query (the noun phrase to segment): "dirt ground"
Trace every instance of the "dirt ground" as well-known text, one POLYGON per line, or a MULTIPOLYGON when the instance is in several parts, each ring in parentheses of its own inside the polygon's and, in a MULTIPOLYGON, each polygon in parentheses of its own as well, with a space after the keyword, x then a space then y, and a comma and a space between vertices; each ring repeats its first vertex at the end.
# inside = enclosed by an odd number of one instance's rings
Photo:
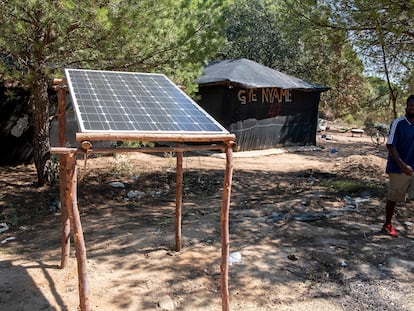
MULTIPOLYGON (((344 310, 414 310, 414 212, 411 201, 398 207, 395 223, 401 237, 393 238, 380 233, 383 217, 386 177, 384 173, 386 148, 374 146, 366 135, 358 137, 332 129, 317 135, 317 148, 290 149, 280 153, 281 149, 235 153, 230 216, 230 252, 235 261, 228 267, 231 310, 329 311, 344 310)), ((221 310, 220 281, 220 212, 225 160, 220 154, 184 155, 183 232, 184 246, 181 252, 174 252, 175 182, 175 157, 170 154, 157 155, 136 153, 88 159, 86 171, 80 158, 78 165, 79 172, 78 201, 86 243, 90 302, 92 310, 221 310), (119 188, 111 182, 122 183, 125 187, 119 188)), ((68 268, 60 270, 60 212, 56 208, 57 186, 35 188, 36 174, 33 166, 0 167, 0 223, 8 223, 0 227, 0 297, 0 310, 77 310, 79 302, 76 261, 73 246, 68 268)))

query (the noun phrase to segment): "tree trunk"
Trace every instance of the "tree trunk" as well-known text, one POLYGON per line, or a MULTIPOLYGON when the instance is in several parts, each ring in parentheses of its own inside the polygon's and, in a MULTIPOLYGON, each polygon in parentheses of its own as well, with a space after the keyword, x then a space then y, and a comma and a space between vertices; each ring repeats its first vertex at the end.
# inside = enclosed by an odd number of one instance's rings
POLYGON ((388 87, 390 93, 389 97, 392 104, 393 115, 394 119, 398 117, 397 110, 397 100, 398 94, 397 90, 393 87, 390 78, 390 73, 388 68, 386 51, 385 48, 383 41, 382 33, 380 32, 382 59, 384 70, 385 76, 386 74, 386 79, 388 87))
POLYGON ((48 173, 46 169, 46 164, 50 157, 49 119, 49 109, 48 90, 48 86, 46 78, 41 76, 31 82, 31 98, 32 116, 34 123, 33 152, 34 150, 34 161, 37 172, 38 182, 38 186, 43 186, 48 180, 48 173))

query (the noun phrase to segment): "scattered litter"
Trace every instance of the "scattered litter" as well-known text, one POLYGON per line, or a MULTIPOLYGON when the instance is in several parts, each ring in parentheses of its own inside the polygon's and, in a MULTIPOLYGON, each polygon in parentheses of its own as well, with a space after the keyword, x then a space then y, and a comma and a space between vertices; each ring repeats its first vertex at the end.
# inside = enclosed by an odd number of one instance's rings
MULTIPOLYGON (((360 212, 359 207, 361 203, 370 201, 372 199, 369 197, 357 197, 353 198, 348 195, 345 195, 344 198, 346 204, 344 207, 331 210, 313 211, 299 212, 295 213, 287 212, 275 212, 268 216, 260 217, 256 217, 249 215, 246 217, 231 219, 229 220, 238 222, 255 220, 256 221, 270 221, 274 222, 283 221, 293 221, 291 220, 308 222, 327 219, 335 217, 343 216, 349 213, 360 212)), ((309 204, 303 201, 301 203, 305 206, 309 204)), ((414 223, 410 224, 414 226, 414 223)))
POLYGON ((149 191, 148 194, 149 196, 153 197, 158 196, 162 194, 162 190, 151 190, 153 191, 149 191))
POLYGON ((125 188, 125 184, 121 182, 112 182, 108 184, 115 188, 125 188))
POLYGON ((326 131, 327 129, 327 127, 328 121, 324 119, 320 118, 319 117, 318 122, 317 130, 318 132, 321 131, 326 131))
POLYGON ((0 223, 0 233, 7 231, 9 228, 9 226, 5 223, 0 223))
POLYGON ((320 220, 328 218, 328 216, 331 212, 326 211, 324 212, 309 212, 293 214, 289 219, 300 221, 313 221, 320 220))
POLYGON ((338 151, 336 148, 332 148, 334 149, 331 149, 330 153, 331 151, 331 154, 335 154, 339 152, 338 151))
POLYGON ((55 197, 50 200, 49 211, 54 212, 60 211, 61 209, 61 204, 60 200, 55 197))
POLYGON ((308 222, 326 219, 344 215, 351 212, 359 212, 356 208, 348 206, 334 210, 333 211, 307 212, 291 214, 285 213, 275 213, 269 216, 268 219, 275 222, 285 219, 286 220, 292 220, 308 222))
POLYGON ((361 203, 370 201, 370 198, 364 198, 356 197, 358 198, 353 198, 347 195, 345 195, 344 198, 347 204, 349 204, 355 207, 355 209, 357 209, 359 208, 359 204, 361 203))
POLYGON ((325 135, 323 138, 326 140, 333 140, 334 138, 334 136, 332 135, 325 135))
POLYGON ((342 261, 341 264, 342 267, 347 267, 347 263, 344 261, 342 261))
POLYGON ((173 300, 169 295, 164 295, 166 296, 161 297, 158 302, 158 307, 162 310, 167 311, 171 311, 175 310, 175 304, 173 300))
POLYGON ((275 213, 271 215, 267 218, 273 221, 278 221, 283 219, 286 218, 287 213, 275 213))
POLYGON ((4 244, 10 241, 15 240, 15 237, 9 237, 1 241, 1 244, 4 244))
POLYGON ((291 254, 287 256, 288 259, 292 261, 296 261, 299 259, 295 256, 297 255, 291 254))
POLYGON ((132 190, 127 193, 127 197, 130 199, 135 198, 142 198, 145 194, 146 193, 138 190, 132 190))
POLYGON ((240 252, 232 252, 234 253, 230 253, 229 258, 229 263, 230 267, 233 263, 240 263, 242 261, 242 257, 240 252))
POLYGON ((403 223, 407 226, 413 226, 414 224, 413 222, 407 221, 403 223))

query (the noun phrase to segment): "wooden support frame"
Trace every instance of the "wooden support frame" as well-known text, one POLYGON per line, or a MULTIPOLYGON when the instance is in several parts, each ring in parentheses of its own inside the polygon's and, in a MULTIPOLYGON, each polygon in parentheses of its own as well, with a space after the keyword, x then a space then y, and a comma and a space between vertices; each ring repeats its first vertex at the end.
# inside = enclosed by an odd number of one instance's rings
POLYGON ((228 274, 229 246, 229 212, 231 192, 233 169, 233 152, 231 143, 226 144, 226 165, 224 181, 222 201, 221 214, 220 220, 221 226, 221 244, 222 248, 221 259, 221 264, 220 268, 221 274, 221 287, 222 307, 222 311, 230 311, 229 297, 228 278, 228 274))
POLYGON ((159 134, 147 133, 143 134, 139 133, 127 133, 109 132, 105 133, 97 132, 89 132, 87 133, 76 133, 76 140, 79 141, 138 141, 161 142, 179 142, 183 143, 198 142, 204 143, 215 142, 220 142, 235 141, 235 134, 201 134, 197 135, 193 134, 159 134))
POLYGON ((59 154, 60 164, 60 196, 62 204, 62 227, 61 268, 66 268, 69 259, 70 247, 70 229, 72 229, 75 247, 78 272, 78 281, 80 305, 80 311, 90 311, 88 279, 87 278, 86 249, 77 202, 77 178, 76 155, 81 152, 85 157, 89 153, 151 152, 177 152, 176 175, 176 202, 175 235, 176 251, 180 251, 182 247, 181 227, 182 209, 183 155, 184 151, 208 150, 224 150, 226 155, 226 161, 223 192, 220 217, 221 239, 221 287, 222 311, 230 311, 228 279, 229 241, 229 215, 233 168, 233 158, 232 154, 236 136, 232 134, 209 134, 195 135, 181 134, 177 135, 171 134, 145 134, 95 133, 76 133, 76 140, 82 142, 82 148, 66 148, 66 121, 65 117, 66 107, 65 97, 67 89, 65 80, 54 80, 55 88, 58 93, 58 103, 59 147, 51 147, 51 154, 59 154), (138 148, 121 148, 93 149, 90 140, 101 141, 109 140, 126 141, 176 142, 178 146, 170 147, 138 148), (203 143, 199 145, 185 146, 184 143, 195 143, 203 143))
POLYGON ((183 152, 177 152, 176 159, 176 204, 175 227, 175 248, 177 252, 181 251, 182 245, 181 227, 182 223, 182 197, 183 169, 182 165, 183 161, 183 152))
POLYGON ((66 204, 74 239, 75 253, 77 262, 79 295, 80 299, 80 309, 83 311, 89 311, 91 310, 89 302, 89 291, 87 273, 86 250, 83 233, 77 201, 77 181, 76 158, 76 153, 74 152, 65 155, 66 161, 66 204))
MULTIPOLYGON (((60 175, 59 182, 61 209, 61 222, 62 226, 61 239, 61 261, 60 268, 62 269, 66 267, 68 263, 70 250, 70 223, 66 201, 66 178, 67 174, 65 173, 66 167, 66 158, 65 154, 59 154, 59 173, 60 175)), ((58 143, 60 147, 66 147, 66 94, 68 89, 65 84, 65 81, 59 80, 55 88, 58 98, 58 143)))

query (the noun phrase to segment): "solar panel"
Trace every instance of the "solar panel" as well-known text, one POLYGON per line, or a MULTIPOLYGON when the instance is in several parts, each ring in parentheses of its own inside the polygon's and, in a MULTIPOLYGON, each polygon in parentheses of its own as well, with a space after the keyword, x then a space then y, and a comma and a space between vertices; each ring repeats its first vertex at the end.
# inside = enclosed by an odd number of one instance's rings
POLYGON ((188 96, 176 85, 163 74, 73 69, 64 69, 81 132, 146 133, 213 134, 230 133, 188 96))

